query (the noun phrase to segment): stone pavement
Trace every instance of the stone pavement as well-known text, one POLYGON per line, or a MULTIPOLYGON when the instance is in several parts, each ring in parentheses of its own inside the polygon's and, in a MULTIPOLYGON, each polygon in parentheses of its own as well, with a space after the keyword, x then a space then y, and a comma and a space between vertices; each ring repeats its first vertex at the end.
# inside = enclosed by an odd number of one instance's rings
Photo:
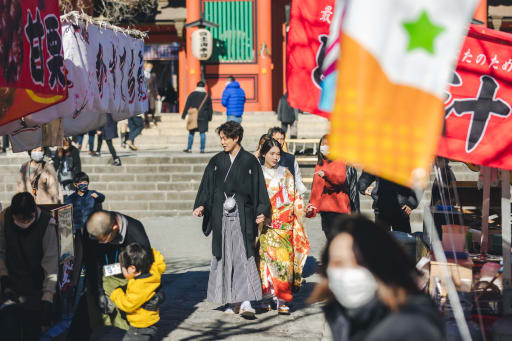
POLYGON ((219 307, 206 302, 206 296, 211 250, 211 237, 205 238, 201 230, 201 219, 192 217, 157 217, 142 219, 147 231, 153 247, 164 253, 167 265, 167 270, 163 280, 167 299, 161 310, 161 321, 159 325, 159 340, 197 340, 201 341, 212 340, 280 340, 284 339, 295 340, 330 340, 320 305, 307 306, 304 301, 309 295, 318 279, 315 268, 325 243, 325 238, 321 230, 319 217, 306 220, 306 228, 311 244, 311 252, 304 271, 305 283, 301 290, 295 297, 291 316, 278 316, 276 311, 258 315, 256 320, 249 321, 237 316, 223 314, 219 307))

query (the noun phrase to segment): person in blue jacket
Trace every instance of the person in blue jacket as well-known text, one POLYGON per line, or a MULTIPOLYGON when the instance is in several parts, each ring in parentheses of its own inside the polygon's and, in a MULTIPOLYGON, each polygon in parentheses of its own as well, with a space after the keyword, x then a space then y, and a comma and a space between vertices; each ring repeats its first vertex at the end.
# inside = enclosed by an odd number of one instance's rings
POLYGON ((234 121, 240 124, 242 121, 242 116, 244 112, 244 108, 246 100, 246 96, 244 90, 240 86, 239 82, 237 82, 233 76, 230 76, 227 83, 226 87, 223 92, 222 99, 222 104, 227 110, 227 121, 234 121))

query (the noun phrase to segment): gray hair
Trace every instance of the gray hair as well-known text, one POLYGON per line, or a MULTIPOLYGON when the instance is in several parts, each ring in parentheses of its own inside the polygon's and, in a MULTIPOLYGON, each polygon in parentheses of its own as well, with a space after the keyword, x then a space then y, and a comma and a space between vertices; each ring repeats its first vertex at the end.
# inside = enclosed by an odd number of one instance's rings
POLYGON ((97 237, 102 237, 112 232, 113 227, 116 223, 116 217, 114 212, 106 211, 97 211, 90 215, 88 219, 86 224, 87 228, 87 232, 94 237, 99 238, 97 237))

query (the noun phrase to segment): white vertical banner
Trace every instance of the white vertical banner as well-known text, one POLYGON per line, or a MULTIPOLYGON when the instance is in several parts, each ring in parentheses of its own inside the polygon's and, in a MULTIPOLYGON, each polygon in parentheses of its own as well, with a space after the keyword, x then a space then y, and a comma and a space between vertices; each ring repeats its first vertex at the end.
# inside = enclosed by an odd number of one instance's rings
POLYGON ((26 146, 32 146, 34 141, 41 139, 41 125, 61 117, 65 136, 80 134, 103 126, 106 122, 106 113, 111 113, 116 121, 146 112, 148 107, 146 84, 144 77, 144 45, 141 32, 121 28, 99 22, 76 11, 61 17, 62 27, 62 39, 64 55, 64 62, 67 74, 69 96, 65 101, 25 117, 24 127, 20 131, 20 124, 10 124, 0 128, 5 133, 15 133, 11 136, 22 149, 26 146), (33 134, 39 135, 33 138, 33 134))

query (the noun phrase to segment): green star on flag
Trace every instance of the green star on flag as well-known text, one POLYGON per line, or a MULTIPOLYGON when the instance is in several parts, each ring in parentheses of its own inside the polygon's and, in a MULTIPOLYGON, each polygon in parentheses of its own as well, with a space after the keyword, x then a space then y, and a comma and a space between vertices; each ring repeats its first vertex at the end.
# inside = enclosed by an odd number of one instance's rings
POLYGON ((409 36, 409 44, 406 51, 411 51, 417 49, 422 49, 426 50, 429 54, 435 54, 434 49, 434 42, 438 35, 442 33, 445 29, 441 26, 438 26, 432 23, 429 18, 427 13, 424 9, 421 14, 417 20, 408 22, 403 22, 403 25, 409 36))

